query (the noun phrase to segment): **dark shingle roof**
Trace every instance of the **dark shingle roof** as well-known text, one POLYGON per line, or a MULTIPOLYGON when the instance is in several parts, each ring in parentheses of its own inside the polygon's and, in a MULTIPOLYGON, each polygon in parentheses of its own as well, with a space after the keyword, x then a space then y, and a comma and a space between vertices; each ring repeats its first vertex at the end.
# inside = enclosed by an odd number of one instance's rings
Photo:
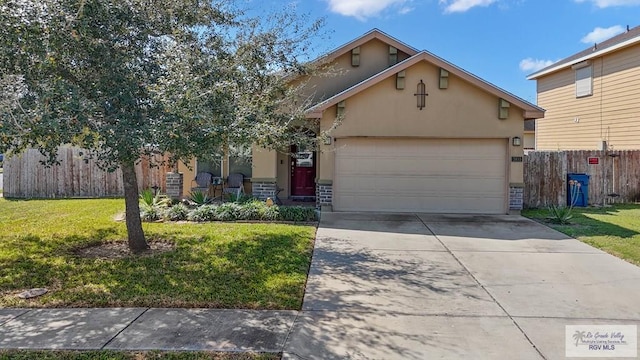
POLYGON ((629 40, 640 36, 640 25, 611 38, 588 48, 580 52, 559 61, 532 74, 527 77, 530 78, 535 78, 539 74, 547 72, 547 70, 554 68, 563 68, 562 64, 569 66, 574 61, 588 56, 593 53, 600 52, 629 40))

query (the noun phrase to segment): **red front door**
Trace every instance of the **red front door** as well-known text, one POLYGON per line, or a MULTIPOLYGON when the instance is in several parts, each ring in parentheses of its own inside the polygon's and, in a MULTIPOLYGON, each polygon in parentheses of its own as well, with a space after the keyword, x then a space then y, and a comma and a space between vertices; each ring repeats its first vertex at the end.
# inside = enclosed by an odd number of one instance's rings
POLYGON ((291 196, 315 196, 316 159, 316 153, 311 151, 298 151, 297 147, 292 146, 291 171, 291 196))

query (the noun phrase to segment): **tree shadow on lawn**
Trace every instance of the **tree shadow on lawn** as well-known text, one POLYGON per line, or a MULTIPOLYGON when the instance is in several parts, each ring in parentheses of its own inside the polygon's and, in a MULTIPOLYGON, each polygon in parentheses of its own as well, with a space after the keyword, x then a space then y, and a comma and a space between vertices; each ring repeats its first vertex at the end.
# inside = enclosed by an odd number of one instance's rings
MULTIPOLYGON (((175 250, 148 256, 135 256, 113 259, 82 258, 73 254, 74 244, 94 244, 108 240, 118 231, 114 229, 98 229, 89 236, 73 236, 66 238, 71 245, 62 245, 33 253, 26 251, 4 261, 0 275, 0 305, 19 307, 111 307, 115 306, 158 307, 249 308, 286 309, 299 309, 301 302, 312 249, 312 240, 296 232, 286 235, 274 233, 253 235, 232 241, 217 241, 215 233, 198 236, 162 235, 163 240, 176 242, 175 250), (15 291, 33 287, 49 287, 52 291, 45 296, 28 301, 16 299, 15 291)), ((32 248, 47 242, 39 237, 27 236, 20 239, 32 248)))

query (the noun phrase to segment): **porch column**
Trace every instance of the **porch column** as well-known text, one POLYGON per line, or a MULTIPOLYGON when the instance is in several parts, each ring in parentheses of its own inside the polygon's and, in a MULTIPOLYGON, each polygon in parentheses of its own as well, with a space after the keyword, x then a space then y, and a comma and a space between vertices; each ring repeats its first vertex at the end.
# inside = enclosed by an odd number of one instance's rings
POLYGON ((252 184, 252 195, 259 199, 264 200, 268 197, 274 198, 277 187, 277 151, 267 149, 254 145, 252 148, 252 176, 251 180, 252 184))
MULTIPOLYGON (((320 152, 318 156, 318 168, 316 183, 316 207, 324 211, 332 211, 333 197, 333 187, 335 160, 336 146, 339 146, 336 139, 330 134, 328 139, 320 143, 320 152)), ((327 111, 322 114, 320 121, 321 131, 326 131, 330 129, 336 120, 334 114, 337 112, 327 111)))
POLYGON ((508 142, 509 154, 510 158, 509 165, 509 179, 508 206, 509 214, 519 215, 523 208, 524 194, 524 152, 522 146, 513 146, 512 141, 513 137, 518 137, 523 138, 523 129, 517 129, 519 130, 509 137, 508 142))

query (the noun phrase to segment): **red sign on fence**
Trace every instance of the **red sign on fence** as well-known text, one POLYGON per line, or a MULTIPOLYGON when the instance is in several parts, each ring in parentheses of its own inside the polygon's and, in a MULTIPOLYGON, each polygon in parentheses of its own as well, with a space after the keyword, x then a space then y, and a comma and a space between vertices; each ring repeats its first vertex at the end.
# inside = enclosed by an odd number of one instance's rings
POLYGON ((599 163, 599 158, 597 157, 589 157, 588 160, 588 164, 591 165, 598 165, 599 163))

